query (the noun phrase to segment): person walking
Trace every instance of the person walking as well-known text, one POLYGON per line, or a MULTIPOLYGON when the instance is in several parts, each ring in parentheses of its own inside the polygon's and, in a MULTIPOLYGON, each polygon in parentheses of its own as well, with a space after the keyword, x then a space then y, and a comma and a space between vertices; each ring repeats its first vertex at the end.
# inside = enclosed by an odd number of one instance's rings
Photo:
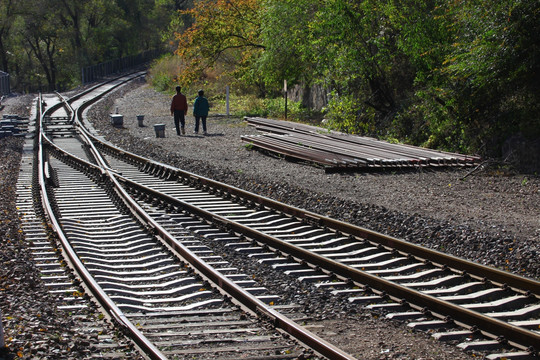
POLYGON ((209 110, 209 105, 208 101, 204 96, 204 91, 199 89, 198 93, 198 97, 195 99, 193 107, 193 114, 195 118, 195 126, 194 133, 198 135, 199 127, 199 121, 202 120, 202 126, 203 134, 207 136, 207 132, 206 121, 209 110))
POLYGON ((171 113, 174 117, 174 121, 177 135, 185 134, 185 117, 187 114, 188 108, 187 99, 185 95, 181 93, 181 87, 177 85, 176 90, 176 95, 173 96, 170 109, 171 113))

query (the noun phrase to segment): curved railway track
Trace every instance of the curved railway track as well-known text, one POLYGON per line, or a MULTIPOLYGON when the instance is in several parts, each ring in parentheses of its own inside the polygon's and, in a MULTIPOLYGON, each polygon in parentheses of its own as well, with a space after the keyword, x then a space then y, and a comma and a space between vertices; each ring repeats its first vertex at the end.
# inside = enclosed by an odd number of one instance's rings
POLYGON ((470 262, 284 204, 126 152, 100 140, 82 127, 82 109, 123 79, 63 101, 50 101, 42 118, 40 165, 42 197, 54 229, 58 232, 72 264, 101 303, 147 353, 154 358, 198 356, 202 358, 234 358, 239 353, 259 358, 288 358, 324 356, 331 359, 354 358, 296 324, 303 316, 296 304, 287 301, 278 293, 273 293, 231 264, 220 255, 224 247, 244 261, 267 266, 303 281, 312 283, 331 294, 344 297, 350 303, 384 311, 389 317, 408 321, 411 328, 428 330, 439 339, 457 341, 464 350, 487 351, 490 358, 534 358, 540 349, 540 282, 470 262))
MULTIPOLYGON (((65 101, 65 106, 73 118, 44 115, 40 140, 44 146, 40 148, 42 197, 51 221, 67 251, 71 263, 100 302, 131 335, 142 349, 153 358, 237 358, 238 354, 263 359, 313 357, 311 349, 298 345, 298 340, 309 343, 309 347, 330 358, 347 359, 353 358, 313 335, 268 305, 278 299, 245 275, 232 268, 193 238, 192 233, 177 226, 169 231, 128 196, 117 183, 112 171, 92 144, 87 141, 87 133, 77 130, 79 112, 74 112, 65 101), (296 340, 281 336, 285 328, 296 340), (220 285, 212 287, 210 282, 220 285)), ((81 97, 80 102, 90 101, 81 97)), ((283 308, 295 308, 285 304, 283 308)), ((91 91, 87 97, 94 96, 91 91)))

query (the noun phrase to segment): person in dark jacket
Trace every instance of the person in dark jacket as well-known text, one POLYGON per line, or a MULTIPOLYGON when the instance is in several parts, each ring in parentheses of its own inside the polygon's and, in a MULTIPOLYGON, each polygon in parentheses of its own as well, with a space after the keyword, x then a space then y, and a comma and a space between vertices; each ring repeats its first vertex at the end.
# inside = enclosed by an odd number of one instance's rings
POLYGON ((188 108, 187 99, 185 95, 181 93, 181 87, 177 85, 176 90, 177 94, 173 96, 170 109, 171 113, 174 117, 174 121, 177 135, 185 134, 185 115, 187 115, 188 108))
POLYGON ((203 89, 198 91, 198 96, 195 100, 193 107, 193 114, 195 118, 195 126, 194 133, 198 135, 199 127, 199 121, 202 120, 202 125, 203 135, 207 135, 206 119, 208 115, 209 109, 209 105, 208 100, 204 97, 204 93, 203 89))

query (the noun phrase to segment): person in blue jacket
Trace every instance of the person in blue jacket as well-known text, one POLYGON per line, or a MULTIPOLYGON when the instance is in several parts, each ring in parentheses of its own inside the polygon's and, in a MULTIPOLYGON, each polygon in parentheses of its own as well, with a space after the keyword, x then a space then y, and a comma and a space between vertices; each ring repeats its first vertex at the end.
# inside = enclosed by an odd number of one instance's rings
POLYGON ((195 100, 193 107, 193 114, 195 118, 195 126, 194 133, 198 135, 199 127, 199 121, 202 120, 202 126, 203 134, 207 136, 206 120, 208 115, 209 109, 209 105, 208 100, 204 97, 204 93, 203 89, 198 91, 198 96, 195 100))

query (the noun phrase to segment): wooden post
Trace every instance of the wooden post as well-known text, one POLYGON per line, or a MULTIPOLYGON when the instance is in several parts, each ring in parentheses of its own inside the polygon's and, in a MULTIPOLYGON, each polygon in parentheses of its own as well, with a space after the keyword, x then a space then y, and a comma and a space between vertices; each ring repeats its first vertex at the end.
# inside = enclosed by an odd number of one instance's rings
POLYGON ((284 80, 284 92, 285 108, 285 119, 287 119, 287 80, 284 80))
POLYGON ((2 325, 2 312, 0 309, 0 349, 4 348, 5 346, 4 333, 2 325))

